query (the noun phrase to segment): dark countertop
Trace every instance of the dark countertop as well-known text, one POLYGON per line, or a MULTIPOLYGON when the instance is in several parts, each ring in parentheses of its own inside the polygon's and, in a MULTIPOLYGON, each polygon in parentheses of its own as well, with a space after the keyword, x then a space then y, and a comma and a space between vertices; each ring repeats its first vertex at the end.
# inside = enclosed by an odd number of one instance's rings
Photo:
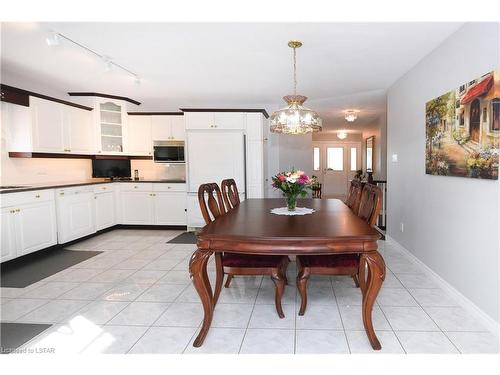
POLYGON ((109 183, 186 183, 185 180, 172 179, 154 180, 148 180, 144 179, 138 180, 117 180, 99 179, 95 179, 78 181, 72 182, 48 183, 25 185, 8 185, 11 186, 16 186, 16 187, 1 189, 0 187, 0 194, 21 192, 37 190, 60 188, 72 187, 90 185, 104 184, 109 183))

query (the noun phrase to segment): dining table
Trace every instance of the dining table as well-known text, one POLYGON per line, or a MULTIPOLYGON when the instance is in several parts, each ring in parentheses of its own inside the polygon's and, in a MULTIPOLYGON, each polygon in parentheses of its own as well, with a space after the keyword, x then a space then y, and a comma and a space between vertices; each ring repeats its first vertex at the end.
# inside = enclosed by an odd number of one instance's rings
POLYGON ((360 218, 340 199, 298 199, 298 206, 312 208, 315 212, 305 215, 278 215, 271 213, 272 209, 284 206, 284 199, 268 199, 247 199, 231 210, 205 226, 197 233, 197 250, 192 254, 189 265, 190 276, 203 305, 204 315, 203 324, 192 346, 199 347, 203 344, 210 327, 216 307, 207 271, 207 266, 210 258, 214 253, 227 252, 245 254, 274 255, 307 255, 360 254, 360 264, 364 269, 360 274, 365 280, 364 285, 361 289, 362 297, 362 319, 367 336, 373 349, 380 350, 381 346, 373 327, 372 316, 372 308, 385 277, 385 263, 378 249, 377 241, 381 238, 380 233, 360 218))

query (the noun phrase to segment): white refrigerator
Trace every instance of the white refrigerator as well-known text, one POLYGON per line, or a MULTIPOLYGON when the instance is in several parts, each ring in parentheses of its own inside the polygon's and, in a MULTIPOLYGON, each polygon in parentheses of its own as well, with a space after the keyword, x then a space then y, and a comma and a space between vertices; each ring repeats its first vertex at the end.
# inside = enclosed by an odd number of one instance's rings
POLYGON ((198 189, 201 184, 214 182, 220 185, 221 181, 227 178, 233 178, 236 182, 240 195, 240 200, 243 200, 245 196, 246 184, 245 136, 243 131, 235 130, 225 130, 221 131, 213 130, 192 130, 187 132, 186 137, 187 181, 188 186, 187 207, 188 227, 192 228, 203 227, 205 224, 200 211, 197 194, 198 189))

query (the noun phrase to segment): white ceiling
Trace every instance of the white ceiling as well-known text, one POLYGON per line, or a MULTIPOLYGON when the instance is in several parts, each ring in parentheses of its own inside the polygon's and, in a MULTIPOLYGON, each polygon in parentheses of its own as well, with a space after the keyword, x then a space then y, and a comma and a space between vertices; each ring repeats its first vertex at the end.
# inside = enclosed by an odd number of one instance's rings
POLYGON ((292 92, 292 54, 286 43, 290 39, 301 39, 305 45, 297 51, 298 65, 298 92, 310 98, 306 105, 320 112, 326 126, 331 129, 345 127, 342 110, 352 108, 360 109, 358 127, 372 122, 385 112, 385 93, 388 87, 462 25, 455 23, 206 23, 2 23, 1 60, 3 72, 12 71, 32 79, 48 83, 52 88, 63 91, 85 91, 100 92, 130 97, 143 103, 139 110, 176 110, 180 107, 263 107, 270 111, 282 106, 281 97, 292 92), (49 47, 45 41, 49 30, 54 30, 106 56, 140 75, 142 79, 140 86, 128 75, 116 68, 106 73, 104 63, 91 54, 66 42, 56 47, 49 47))

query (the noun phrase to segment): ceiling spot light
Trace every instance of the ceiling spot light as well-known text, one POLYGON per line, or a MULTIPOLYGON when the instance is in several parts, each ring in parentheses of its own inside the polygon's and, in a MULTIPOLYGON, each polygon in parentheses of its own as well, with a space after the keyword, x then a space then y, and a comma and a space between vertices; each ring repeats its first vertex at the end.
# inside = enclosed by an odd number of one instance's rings
POLYGON ((358 117, 359 110, 346 110, 344 111, 345 115, 345 120, 349 122, 354 122, 358 117))
POLYGON ((60 38, 58 33, 54 32, 50 32, 48 36, 46 37, 46 41, 47 45, 51 47, 54 46, 58 46, 60 43, 60 38))
POLYGON ((344 131, 341 131, 337 132, 337 137, 342 140, 346 139, 347 137, 347 133, 344 131))
POLYGON ((113 64, 110 58, 106 56, 102 56, 102 60, 104 64, 105 68, 104 67, 105 72, 110 72, 112 70, 113 66, 113 64))

